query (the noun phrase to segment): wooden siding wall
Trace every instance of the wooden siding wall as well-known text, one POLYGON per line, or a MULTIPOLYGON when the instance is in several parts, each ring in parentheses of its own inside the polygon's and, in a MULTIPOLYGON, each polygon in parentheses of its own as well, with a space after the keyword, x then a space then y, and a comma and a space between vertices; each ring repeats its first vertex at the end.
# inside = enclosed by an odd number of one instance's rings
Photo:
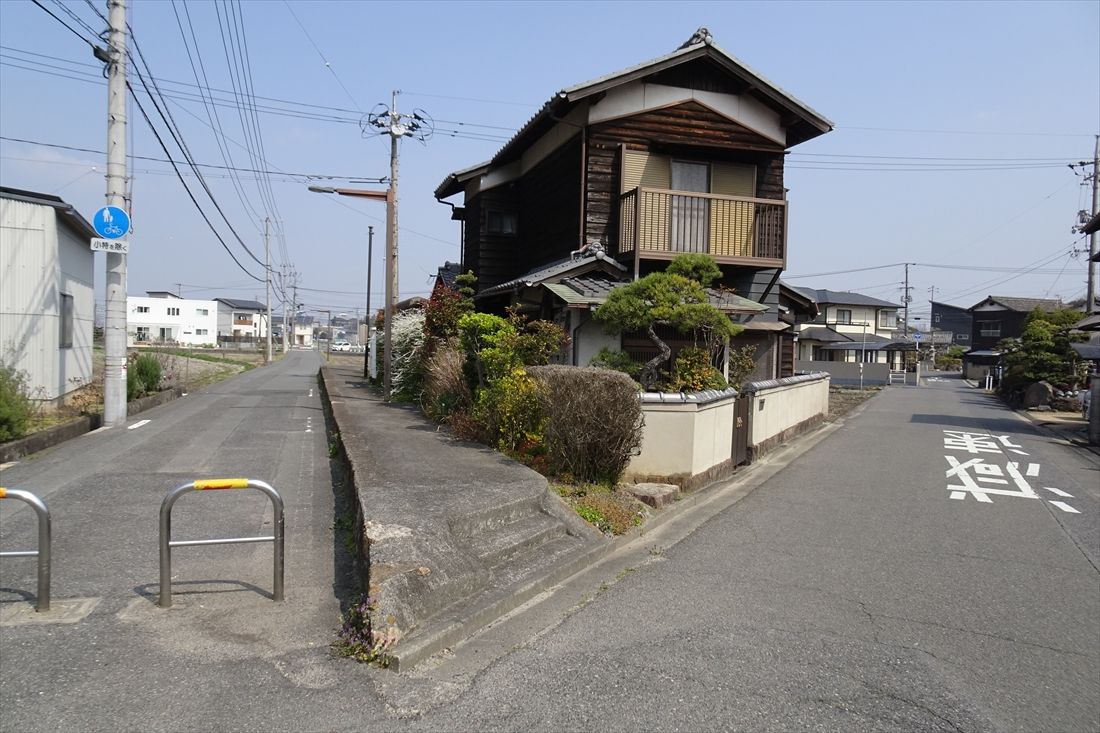
POLYGON ((611 251, 618 252, 618 202, 620 191, 621 147, 703 161, 723 161, 754 164, 757 168, 756 197, 782 199, 784 195, 783 178, 783 147, 695 102, 683 104, 594 125, 588 128, 586 179, 585 242, 607 242, 611 251))
MULTIPOLYGON (((487 233, 488 211, 518 212, 517 198, 511 184, 504 185, 478 194, 467 206, 467 246, 477 253, 476 261, 468 255, 465 261, 468 267, 473 267, 478 278, 478 290, 509 280, 522 272, 515 271, 523 265, 518 264, 519 239, 523 231, 522 221, 517 225, 518 235, 491 235, 487 233)), ((472 251, 468 248, 467 255, 472 251)))
POLYGON ((516 263, 520 269, 510 277, 517 277, 540 265, 569 256, 570 252, 581 248, 580 235, 581 163, 582 138, 579 134, 527 172, 518 183, 518 194, 520 203, 518 230, 519 257, 516 263))

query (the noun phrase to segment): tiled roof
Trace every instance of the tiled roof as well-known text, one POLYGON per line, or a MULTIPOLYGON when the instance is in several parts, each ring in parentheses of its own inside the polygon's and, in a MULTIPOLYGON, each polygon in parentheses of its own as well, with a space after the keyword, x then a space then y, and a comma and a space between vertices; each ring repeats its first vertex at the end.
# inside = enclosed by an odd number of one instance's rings
POLYGON ((233 309, 250 310, 266 310, 267 306, 254 300, 243 300, 227 298, 215 298, 216 301, 221 302, 233 309))
POLYGON ((991 295, 973 307, 974 308, 991 301, 1004 306, 1011 310, 1022 312, 1030 312, 1038 308, 1045 312, 1052 312, 1065 307, 1060 299, 1020 298, 1016 297, 991 295))
POLYGON ((566 258, 531 271, 521 277, 486 288, 478 293, 478 297, 506 292, 520 286, 533 286, 550 279, 559 277, 574 270, 588 268, 599 261, 609 264, 619 271, 626 272, 626 267, 610 257, 600 252, 595 252, 586 256, 566 258))
POLYGON ((455 263, 447 261, 443 266, 438 268, 437 276, 447 288, 453 289, 457 289, 456 283, 456 279, 461 272, 461 267, 460 263, 455 263))
POLYGON ((807 329, 799 333, 800 339, 826 342, 847 342, 853 340, 847 336, 827 327, 817 327, 807 329))
POLYGON ((858 293, 843 291, 834 291, 826 289, 816 289, 805 287, 793 287, 796 291, 810 298, 819 305, 829 304, 834 305, 854 305, 871 306, 883 308, 900 308, 900 305, 868 296, 858 293))

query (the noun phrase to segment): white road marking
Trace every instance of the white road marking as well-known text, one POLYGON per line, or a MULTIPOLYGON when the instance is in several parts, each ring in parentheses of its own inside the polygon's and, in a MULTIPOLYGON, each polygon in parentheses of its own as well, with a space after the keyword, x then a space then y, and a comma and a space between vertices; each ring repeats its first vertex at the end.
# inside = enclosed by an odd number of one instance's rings
POLYGON ((1067 498, 1074 498, 1073 495, 1066 492, 1057 488, 1049 487, 1042 487, 1047 490, 1059 496, 1067 498))
POLYGON ((1036 477, 1039 475, 1039 471, 1040 467, 1039 464, 1028 464, 1026 475, 1029 477, 1036 477))
POLYGON ((19 462, 15 461, 11 461, 13 462, 9 462, 1 464, 0 465, 0 470, 3 470, 11 467, 17 464, 19 462))
POLYGON ((104 426, 91 431, 86 435, 92 435, 110 430, 111 428, 107 426, 104 426))
POLYGON ((963 491, 952 491, 949 497, 950 499, 961 500, 965 500, 967 494, 963 491))
POLYGON ((1060 501, 1051 501, 1050 503, 1062 510, 1062 511, 1070 513, 1080 513, 1079 511, 1065 503, 1060 501))
POLYGON ((136 422, 132 425, 128 426, 127 430, 132 430, 143 426, 152 421, 148 419, 147 419, 136 422))
POLYGON ((311 388, 308 395, 309 397, 313 397, 313 389, 311 388))

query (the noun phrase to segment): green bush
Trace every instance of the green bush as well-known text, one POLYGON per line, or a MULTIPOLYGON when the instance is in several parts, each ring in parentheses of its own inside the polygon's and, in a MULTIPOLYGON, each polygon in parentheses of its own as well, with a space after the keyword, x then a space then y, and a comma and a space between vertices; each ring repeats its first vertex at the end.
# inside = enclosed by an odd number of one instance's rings
POLYGON ((141 397, 144 393, 144 387, 135 370, 131 368, 127 370, 126 384, 127 392, 127 402, 132 401, 141 397))
POLYGON ((644 422, 637 388, 634 382, 625 374, 605 369, 551 365, 527 368, 527 373, 539 385, 538 393, 544 424, 544 439, 550 470, 559 475, 569 474, 582 481, 615 484, 640 446, 644 422))
POLYGON ((543 420, 537 385, 522 367, 516 367, 507 374, 493 381, 479 392, 475 413, 475 417, 485 429, 486 433, 497 447, 506 452, 515 452, 522 446, 532 446, 541 443, 543 420))
POLYGON ((24 436, 32 414, 33 408, 28 392, 28 386, 25 374, 0 361, 0 442, 13 440, 24 436))
POLYGON ((132 369, 141 385, 142 391, 147 394, 158 391, 161 382, 162 370, 161 365, 153 355, 147 354, 141 354, 134 362, 132 369))
POLYGON ((588 366, 613 370, 625 373, 636 381, 643 365, 636 362, 625 352, 611 349, 604 346, 590 362, 588 366))
POLYGON ((675 363, 669 391, 676 392, 696 392, 704 390, 723 390, 728 386, 724 377, 712 364, 708 349, 697 347, 682 348, 678 354, 675 363))

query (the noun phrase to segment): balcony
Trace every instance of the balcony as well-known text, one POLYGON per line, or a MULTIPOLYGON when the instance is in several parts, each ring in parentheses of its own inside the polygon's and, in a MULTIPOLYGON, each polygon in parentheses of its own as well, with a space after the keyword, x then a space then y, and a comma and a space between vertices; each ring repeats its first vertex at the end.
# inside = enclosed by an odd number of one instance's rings
POLYGON ((785 267, 786 243, 786 201, 644 188, 638 188, 621 195, 620 201, 620 254, 631 254, 637 259, 671 259, 681 253, 694 252, 710 254, 720 264, 735 264, 760 267, 785 267))

